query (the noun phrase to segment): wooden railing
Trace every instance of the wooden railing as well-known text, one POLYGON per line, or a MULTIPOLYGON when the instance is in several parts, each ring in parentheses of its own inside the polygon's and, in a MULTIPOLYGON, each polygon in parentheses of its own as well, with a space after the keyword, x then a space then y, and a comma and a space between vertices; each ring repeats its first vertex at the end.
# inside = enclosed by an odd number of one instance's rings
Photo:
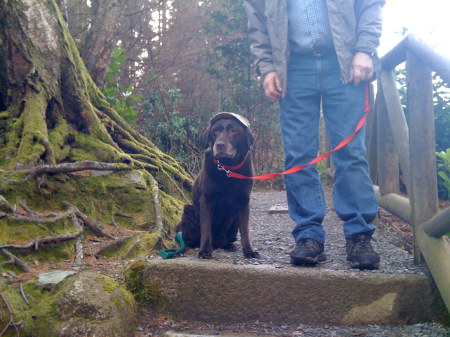
POLYGON ((450 244, 446 234, 450 232, 450 207, 439 211, 438 202, 433 101, 432 71, 436 72, 448 86, 450 82, 450 60, 439 55, 418 39, 410 35, 403 40, 393 49, 382 58, 382 70, 377 75, 377 92, 374 108, 367 125, 367 153, 373 181, 378 184, 375 188, 380 206, 413 226, 415 242, 415 263, 426 263, 450 312, 450 244), (407 123, 398 92, 394 68, 406 61, 408 119, 407 123), (406 186, 407 194, 399 194, 400 169, 402 180, 406 186))
MULTIPOLYGON (((374 107, 367 120, 367 155, 372 179, 380 206, 411 225, 414 231, 414 257, 416 263, 426 263, 450 313, 450 244, 447 235, 450 231, 450 206, 440 211, 438 205, 433 98, 432 71, 436 72, 449 87, 450 85, 450 59, 446 59, 432 50, 429 46, 411 35, 403 40, 382 58, 382 69, 377 75, 377 87, 374 107), (409 113, 409 119, 407 123, 401 102, 393 69, 406 61, 407 91, 407 102, 409 113), (400 180, 406 185, 407 194, 400 193, 400 180)), ((328 180, 332 180, 334 168, 332 162, 327 160, 324 165, 328 180)))

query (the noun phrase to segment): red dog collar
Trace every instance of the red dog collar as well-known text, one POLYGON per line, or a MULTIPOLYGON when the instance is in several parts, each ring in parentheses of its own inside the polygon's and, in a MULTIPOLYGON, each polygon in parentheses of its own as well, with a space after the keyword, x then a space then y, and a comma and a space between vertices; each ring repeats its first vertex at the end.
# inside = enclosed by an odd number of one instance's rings
POLYGON ((249 153, 247 153, 242 162, 236 165, 232 166, 222 164, 218 159, 214 158, 213 159, 213 163, 218 166, 218 169, 223 169, 226 171, 237 170, 241 168, 245 163, 247 160, 249 153))

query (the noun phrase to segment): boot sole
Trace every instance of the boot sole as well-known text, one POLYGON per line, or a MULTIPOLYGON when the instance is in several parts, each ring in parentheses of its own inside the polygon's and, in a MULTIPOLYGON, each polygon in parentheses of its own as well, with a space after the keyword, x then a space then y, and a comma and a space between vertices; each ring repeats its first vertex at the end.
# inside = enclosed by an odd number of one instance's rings
POLYGON ((369 270, 374 270, 379 269, 379 263, 368 263, 352 262, 348 261, 350 266, 352 269, 369 270))
POLYGON ((326 254, 322 253, 315 257, 291 257, 291 264, 295 265, 296 266, 312 266, 316 265, 320 262, 322 262, 326 261, 326 254))

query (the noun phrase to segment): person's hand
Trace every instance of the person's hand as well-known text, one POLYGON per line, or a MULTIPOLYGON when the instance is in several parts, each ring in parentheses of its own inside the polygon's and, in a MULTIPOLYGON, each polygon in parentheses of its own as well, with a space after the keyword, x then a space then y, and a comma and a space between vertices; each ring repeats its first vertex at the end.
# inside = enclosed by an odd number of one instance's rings
POLYGON ((264 79, 264 83, 265 95, 270 99, 275 100, 279 100, 282 96, 282 88, 280 80, 276 72, 271 72, 266 75, 264 79))
POLYGON ((350 76, 349 83, 353 82, 355 86, 358 86, 360 82, 372 79, 373 75, 373 66, 372 57, 364 53, 358 52, 354 56, 351 69, 350 70, 350 76))

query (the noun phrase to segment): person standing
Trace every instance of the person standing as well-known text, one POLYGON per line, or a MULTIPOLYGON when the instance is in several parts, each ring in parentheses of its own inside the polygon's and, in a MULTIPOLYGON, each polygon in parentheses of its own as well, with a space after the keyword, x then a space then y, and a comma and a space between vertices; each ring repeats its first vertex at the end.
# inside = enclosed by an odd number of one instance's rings
MULTIPOLYGON (((319 121, 321 107, 331 148, 333 148, 352 133, 364 113, 366 87, 372 78, 378 60, 375 53, 380 39, 382 25, 381 12, 386 0, 243 0, 248 19, 248 29, 251 51, 255 58, 258 74, 264 78, 265 95, 272 100, 279 100, 281 133, 283 141, 286 169, 307 163, 316 157, 319 149, 319 121)), ((348 145, 331 154, 336 168, 334 177, 333 200, 334 209, 342 221, 346 243, 347 260, 352 268, 365 269, 375 269, 379 267, 380 258, 371 245, 371 239, 376 227, 371 223, 378 213, 378 206, 365 157, 365 130, 363 127, 348 145)), ((320 178, 315 164, 285 177, 289 214, 296 224, 292 231, 296 246, 290 255, 293 265, 315 265, 324 258, 325 231, 322 226, 326 207, 320 178)))

